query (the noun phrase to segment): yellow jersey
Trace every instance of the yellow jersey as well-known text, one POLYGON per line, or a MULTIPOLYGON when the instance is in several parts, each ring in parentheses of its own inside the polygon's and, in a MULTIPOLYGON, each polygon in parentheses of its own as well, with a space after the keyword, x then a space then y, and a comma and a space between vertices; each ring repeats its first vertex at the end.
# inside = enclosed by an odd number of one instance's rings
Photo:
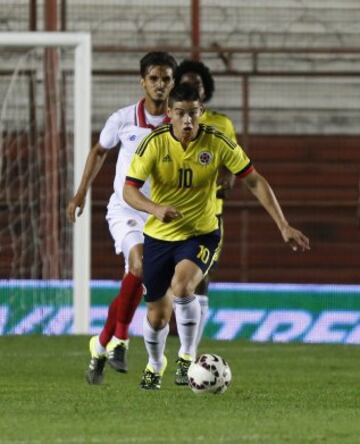
POLYGON ((216 215, 216 202, 215 193, 218 168, 224 166, 235 175, 246 176, 252 169, 251 162, 241 147, 213 127, 200 124, 197 136, 184 150, 181 144, 173 135, 171 125, 165 125, 155 130, 141 142, 132 160, 125 183, 140 187, 150 176, 151 198, 156 204, 172 206, 178 210, 182 216, 168 223, 162 222, 151 214, 145 224, 144 233, 157 239, 171 241, 185 240, 191 237, 212 232, 218 228, 218 221, 216 215))
MULTIPOLYGON (((207 125, 214 126, 218 130, 224 133, 225 135, 236 143, 237 143, 236 135, 234 126, 230 118, 223 114, 210 109, 206 109, 201 116, 199 122, 207 125)), ((223 208, 223 199, 216 198, 216 214, 222 214, 223 208)), ((218 190, 221 187, 217 187, 218 190)))

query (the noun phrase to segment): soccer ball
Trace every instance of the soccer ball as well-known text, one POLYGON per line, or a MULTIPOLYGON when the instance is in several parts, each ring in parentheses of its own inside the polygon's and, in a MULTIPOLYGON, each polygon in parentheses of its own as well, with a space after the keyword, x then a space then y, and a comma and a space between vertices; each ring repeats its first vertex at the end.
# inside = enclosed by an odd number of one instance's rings
POLYGON ((190 366, 188 372, 188 377, 189 385, 193 392, 197 394, 207 393, 220 394, 224 393, 227 389, 231 381, 232 376, 230 368, 227 362, 220 356, 213 354, 201 354, 190 366))

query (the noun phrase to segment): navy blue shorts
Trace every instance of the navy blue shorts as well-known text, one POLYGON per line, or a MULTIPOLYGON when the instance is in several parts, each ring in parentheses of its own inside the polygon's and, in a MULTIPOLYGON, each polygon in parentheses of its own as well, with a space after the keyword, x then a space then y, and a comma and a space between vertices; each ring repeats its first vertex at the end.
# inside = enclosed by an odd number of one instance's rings
POLYGON ((145 300, 148 302, 153 302, 163 297, 170 285, 177 263, 185 259, 190 260, 200 267, 204 275, 207 273, 212 266, 217 254, 221 239, 221 234, 219 229, 210 233, 194 237, 186 240, 178 241, 166 241, 153 238, 145 234, 143 253, 143 266, 144 284, 146 288, 145 300))

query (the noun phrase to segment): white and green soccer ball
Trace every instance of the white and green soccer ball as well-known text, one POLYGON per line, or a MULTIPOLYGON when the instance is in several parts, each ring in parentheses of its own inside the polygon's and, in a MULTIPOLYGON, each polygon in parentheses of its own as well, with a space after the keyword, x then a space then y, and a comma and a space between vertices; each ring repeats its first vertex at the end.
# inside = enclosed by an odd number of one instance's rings
POLYGON ((213 354, 202 354, 193 361, 188 370, 188 377, 189 385, 193 392, 197 394, 207 393, 220 394, 224 393, 230 384, 232 377, 231 370, 227 362, 220 356, 213 354))

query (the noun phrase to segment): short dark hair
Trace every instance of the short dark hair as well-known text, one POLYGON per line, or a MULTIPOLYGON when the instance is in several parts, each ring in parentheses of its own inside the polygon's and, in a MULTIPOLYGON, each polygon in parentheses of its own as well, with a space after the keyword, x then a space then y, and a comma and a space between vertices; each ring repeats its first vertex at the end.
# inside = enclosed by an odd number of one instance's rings
POLYGON ((184 101, 200 101, 200 97, 197 89, 188 83, 183 83, 174 87, 169 94, 168 103, 171 108, 175 102, 184 101))
POLYGON ((174 75, 177 67, 177 63, 173 56, 166 52, 157 51, 159 52, 150 52, 141 58, 140 63, 140 73, 142 78, 145 77, 150 66, 167 66, 172 69, 174 75))
POLYGON ((198 74, 201 78, 203 83, 205 96, 204 98, 204 102, 209 101, 212 97, 215 90, 215 86, 213 78, 209 68, 203 63, 199 61, 189 60, 183 60, 178 66, 175 72, 175 86, 180 84, 182 76, 187 73, 192 72, 198 74))

